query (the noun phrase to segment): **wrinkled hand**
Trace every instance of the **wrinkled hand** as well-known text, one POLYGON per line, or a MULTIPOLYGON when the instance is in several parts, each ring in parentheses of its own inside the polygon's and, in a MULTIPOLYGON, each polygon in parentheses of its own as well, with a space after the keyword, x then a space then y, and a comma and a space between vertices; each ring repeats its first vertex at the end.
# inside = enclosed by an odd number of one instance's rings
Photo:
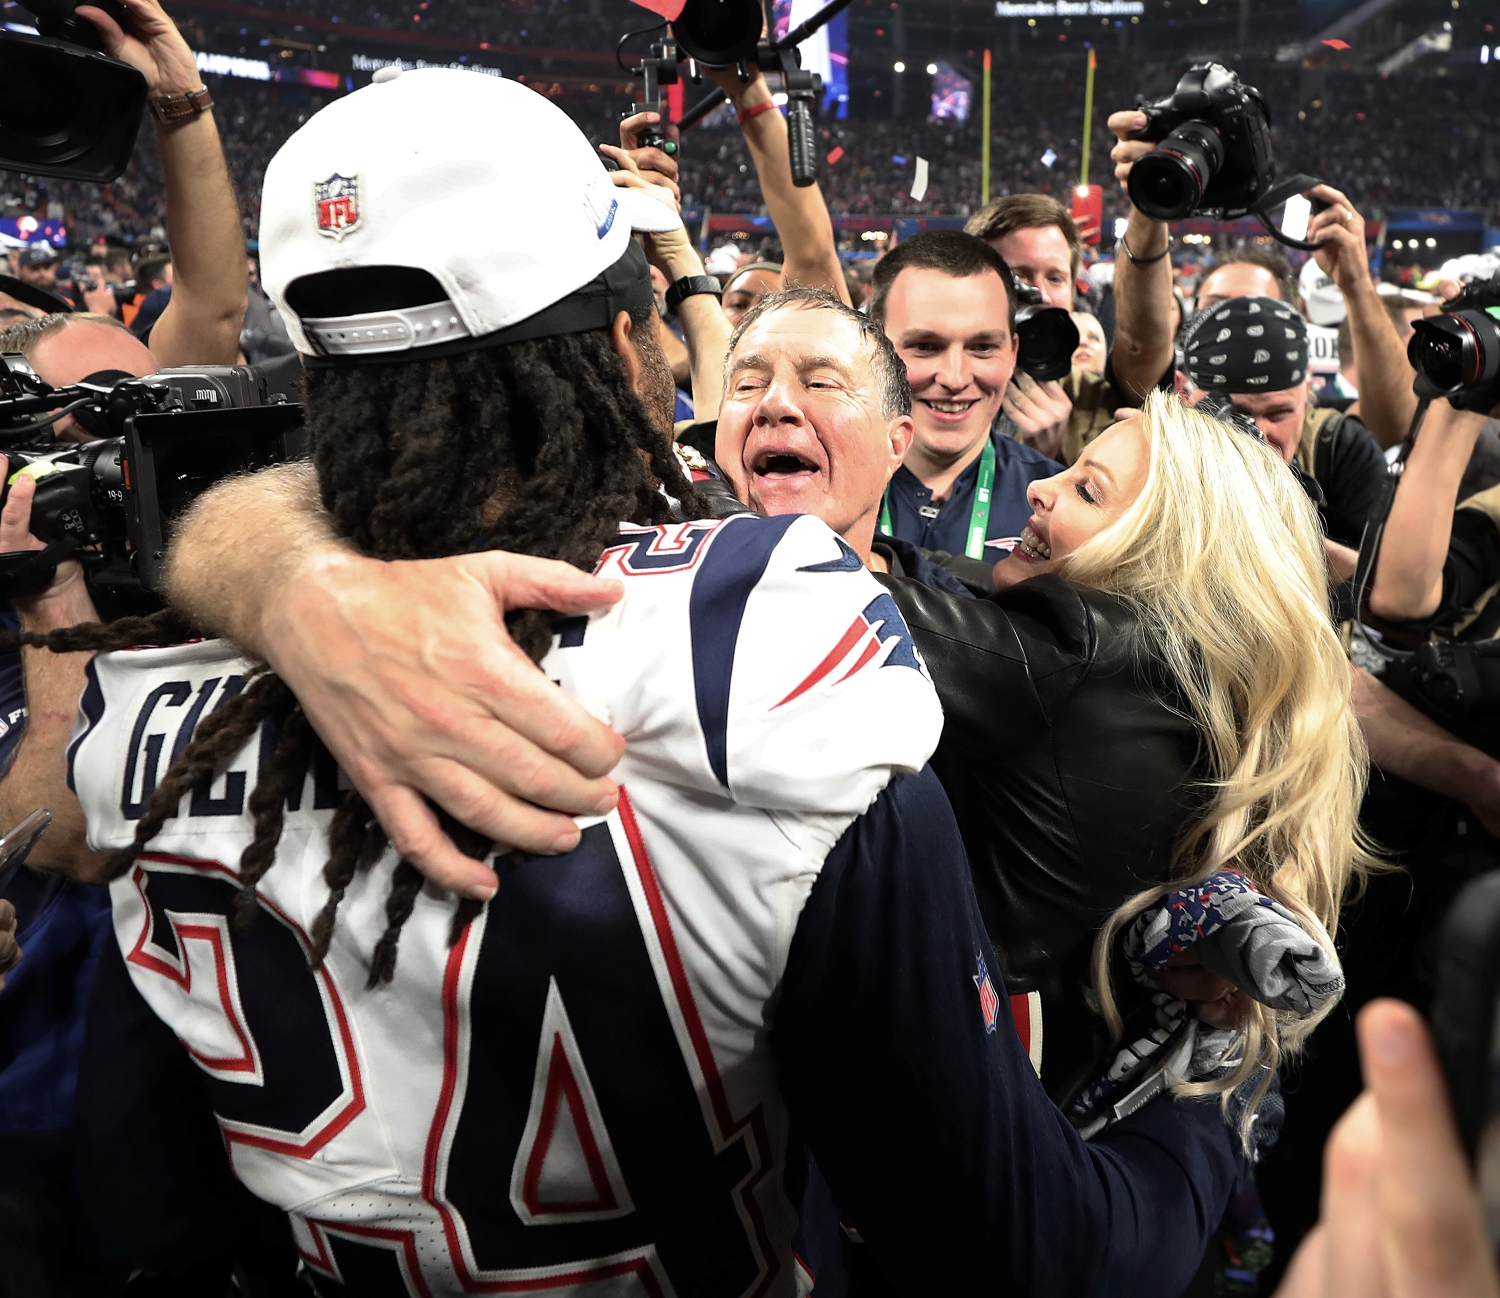
MULTIPOLYGON (((10 487, 4 508, 0 513, 0 554, 45 550, 45 543, 30 532, 31 511, 36 489, 36 479, 29 474, 22 473, 10 487)), ((82 565, 74 559, 58 564, 56 575, 46 588, 37 594, 14 602, 22 611, 42 601, 86 595, 82 565)), ((0 482, 9 476, 9 460, 0 454, 0 482)))
POLYGON ((1150 973, 1151 978, 1163 990, 1178 999, 1188 1003, 1198 1018, 1216 1028, 1232 1028, 1242 1021, 1251 1000, 1232 983, 1206 969, 1189 950, 1173 956, 1164 969, 1150 973))
POLYGON ((491 869, 457 851, 425 798, 498 843, 541 854, 569 852, 581 836, 571 816, 604 814, 615 806, 618 790, 606 776, 623 753, 624 741, 555 686, 511 641, 502 619, 507 609, 546 608, 573 615, 610 606, 623 594, 618 582, 598 580, 562 562, 491 552, 428 561, 384 562, 326 550, 307 557, 287 584, 287 595, 262 615, 259 637, 275 669, 297 695, 316 730, 379 819, 395 848, 438 885, 481 899, 494 894, 496 879, 491 869))
POLYGON ((1357 1026, 1366 1090, 1338 1123, 1325 1150, 1325 1175, 1319 1224, 1300 1247, 1275 1298, 1500 1298, 1500 1280, 1487 1242, 1477 1189, 1456 1133, 1443 1077, 1426 1029, 1415 1010, 1398 1001, 1376 1000, 1361 1010, 1357 1026))
POLYGON ((1316 214, 1310 221, 1306 238, 1310 242, 1325 241, 1312 255, 1320 269, 1331 277, 1341 292, 1347 295, 1371 279, 1366 246, 1364 220, 1343 193, 1327 185, 1318 185, 1306 195, 1330 204, 1325 210, 1316 214))
POLYGON ((1118 142, 1111 150, 1111 161, 1115 164, 1114 173, 1122 188, 1127 192, 1128 176, 1135 162, 1158 146, 1154 143, 1129 138, 1132 134, 1146 126, 1148 118, 1140 111, 1132 109, 1111 114, 1107 122, 1109 130, 1116 135, 1118 142))
MULTIPOLYGON (((655 147, 645 148, 640 146, 639 135, 646 127, 658 125, 662 121, 660 113, 636 113, 622 120, 620 127, 620 147, 627 152, 638 170, 651 182, 670 189, 680 204, 679 171, 679 160, 655 147)), ((668 122, 660 126, 663 134, 680 145, 680 129, 674 124, 668 122)))
POLYGON ((1064 434, 1072 409, 1071 401, 1057 381, 1040 382, 1017 369, 1005 393, 1001 407, 1017 426, 1017 439, 1033 447, 1053 460, 1060 460, 1064 434))
POLYGON ((101 9, 88 5, 80 5, 75 12, 95 25, 103 39, 106 51, 110 56, 133 66, 145 76, 150 95, 174 95, 197 90, 203 83, 192 52, 175 25, 156 0, 119 0, 128 11, 123 25, 101 9))
POLYGON ((4 988, 6 975, 20 963, 22 953, 16 939, 18 919, 13 905, 9 900, 0 899, 0 991, 4 988))

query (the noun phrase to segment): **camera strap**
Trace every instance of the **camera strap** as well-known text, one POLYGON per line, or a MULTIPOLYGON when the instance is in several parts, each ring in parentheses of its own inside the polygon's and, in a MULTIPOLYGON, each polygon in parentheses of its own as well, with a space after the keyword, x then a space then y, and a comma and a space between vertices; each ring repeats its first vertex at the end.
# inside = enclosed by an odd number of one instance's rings
MULTIPOLYGON (((978 473, 964 552, 969 559, 983 559, 992 499, 996 455, 992 436, 987 436, 979 461, 978 473)), ((879 531, 891 536, 895 536, 890 510, 890 487, 888 486, 882 498, 878 526, 879 531)))

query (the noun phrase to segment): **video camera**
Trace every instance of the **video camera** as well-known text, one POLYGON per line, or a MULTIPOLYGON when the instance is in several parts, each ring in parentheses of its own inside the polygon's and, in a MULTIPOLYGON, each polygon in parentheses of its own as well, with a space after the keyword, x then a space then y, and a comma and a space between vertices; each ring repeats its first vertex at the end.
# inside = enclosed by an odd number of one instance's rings
POLYGON ((43 382, 20 354, 0 354, 0 450, 10 458, 8 478, 0 488, 0 509, 21 473, 37 479, 31 519, 31 533, 48 544, 44 550, 0 555, 0 598, 20 598, 46 586, 60 561, 74 556, 83 562, 92 582, 123 594, 132 591, 158 592, 172 523, 196 497, 219 480, 304 456, 301 407, 268 390, 264 374, 250 366, 180 368, 106 384, 85 382, 56 389, 43 382), (72 445, 39 440, 69 413, 88 431, 104 434, 97 440, 72 445))
POLYGON ((1016 302, 1015 330, 1019 340, 1017 366, 1039 382, 1061 379, 1071 372, 1073 355, 1081 341, 1078 331, 1067 309, 1046 305, 1039 289, 1025 283, 1013 275, 1013 290, 1016 302))
POLYGON ((1304 242, 1307 218, 1317 206, 1296 197, 1320 182, 1300 174, 1276 186, 1269 111, 1261 92, 1243 83, 1234 71, 1210 61, 1188 69, 1169 96, 1138 105, 1148 122, 1131 137, 1159 145, 1133 164, 1127 184, 1130 201, 1153 219, 1170 223, 1198 214, 1225 220, 1254 214, 1278 241, 1308 251, 1319 245, 1304 242), (1272 210, 1286 205, 1284 229, 1272 221, 1272 210), (1294 211, 1300 211, 1300 228, 1294 228, 1294 211))
POLYGON ((1419 397, 1445 398, 1458 409, 1486 414, 1500 403, 1500 275, 1489 280, 1466 283, 1458 296, 1443 304, 1442 314, 1415 320, 1407 357, 1417 373, 1415 389, 1419 397))
MULTIPOLYGON (((104 55, 96 27, 74 15, 74 0, 26 0, 25 7, 36 15, 38 36, 0 29, 0 169, 100 183, 112 181, 124 171, 133 150, 147 94, 147 81, 137 69, 104 55)), ((114 0, 99 0, 99 7, 121 19, 126 10, 114 0)))
MULTIPOLYGON (((798 46, 853 1, 834 0, 779 41, 763 43, 764 12, 758 0, 688 0, 671 21, 671 39, 653 45, 650 52, 632 72, 643 79, 644 95, 624 116, 645 112, 657 112, 664 124, 667 119, 658 87, 678 83, 678 62, 687 59, 689 81, 701 83, 701 69, 737 68, 741 79, 748 82, 751 62, 768 72, 780 72, 787 101, 790 162, 794 185, 808 187, 817 179, 817 152, 812 110, 824 92, 821 77, 802 68, 798 46)), ((724 98, 717 89, 687 112, 679 124, 684 131, 697 123, 724 98)), ((656 147, 672 155, 678 150, 661 129, 649 128, 636 136, 643 147, 656 147)))

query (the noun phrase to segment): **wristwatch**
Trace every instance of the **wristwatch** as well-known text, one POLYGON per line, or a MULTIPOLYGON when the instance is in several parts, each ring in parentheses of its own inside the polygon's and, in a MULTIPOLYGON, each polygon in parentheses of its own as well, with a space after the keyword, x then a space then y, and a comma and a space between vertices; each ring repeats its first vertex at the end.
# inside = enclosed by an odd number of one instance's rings
POLYGON ((722 287, 716 277, 708 275, 685 276, 670 285, 665 294, 666 305, 669 313, 676 313, 683 300, 689 297, 701 294, 709 294, 718 298, 722 298, 722 287))
POLYGON ((153 117, 159 122, 165 124, 182 121, 199 116, 214 105, 207 87, 201 85, 198 90, 176 94, 155 95, 148 100, 148 107, 153 117))

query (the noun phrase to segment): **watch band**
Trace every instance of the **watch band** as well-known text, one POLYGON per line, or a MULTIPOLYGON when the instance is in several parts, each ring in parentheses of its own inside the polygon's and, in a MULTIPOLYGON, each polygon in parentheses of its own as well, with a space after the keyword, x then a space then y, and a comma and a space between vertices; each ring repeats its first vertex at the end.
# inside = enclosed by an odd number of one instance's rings
POLYGON ((196 117, 214 106, 214 102, 207 87, 201 87, 197 90, 173 95, 157 95, 148 99, 148 107, 155 120, 163 124, 181 121, 196 117))
POLYGON ((716 277, 708 275, 695 275, 681 278, 668 287, 665 297, 668 312, 676 314, 683 300, 689 297, 701 294, 709 294, 718 298, 722 298, 722 287, 716 277))

